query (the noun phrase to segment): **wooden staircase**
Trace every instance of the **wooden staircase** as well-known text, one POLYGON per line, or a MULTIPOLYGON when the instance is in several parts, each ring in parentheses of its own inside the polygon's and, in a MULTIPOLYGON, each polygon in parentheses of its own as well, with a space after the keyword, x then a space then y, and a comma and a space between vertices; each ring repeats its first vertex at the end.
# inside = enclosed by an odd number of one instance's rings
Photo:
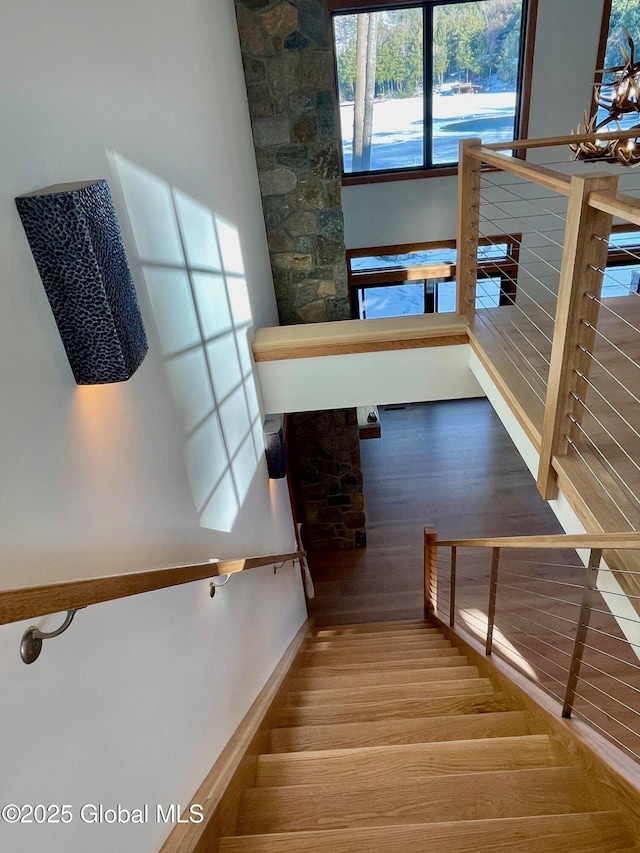
POLYGON ((532 715, 498 690, 430 623, 419 620, 334 627, 318 630, 310 637, 271 735, 271 752, 259 756, 255 786, 243 791, 235 836, 220 839, 220 853, 361 853, 368 851, 460 853, 613 853, 617 851, 640 851, 630 816, 610 807, 611 798, 602 798, 592 779, 532 715))

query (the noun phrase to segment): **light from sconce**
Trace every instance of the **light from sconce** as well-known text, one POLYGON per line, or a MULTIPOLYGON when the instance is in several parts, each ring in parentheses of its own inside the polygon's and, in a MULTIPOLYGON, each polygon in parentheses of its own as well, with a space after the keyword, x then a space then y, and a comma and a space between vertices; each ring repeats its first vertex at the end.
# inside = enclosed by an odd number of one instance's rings
POLYGON ((97 384, 128 380, 144 359, 148 348, 146 336, 110 190, 105 179, 54 185, 16 198, 17 208, 60 333, 77 384, 97 384))
POLYGON ((263 436, 269 479, 280 479, 285 477, 286 473, 286 464, 285 449, 283 435, 282 420, 280 416, 271 415, 266 418, 263 425, 263 436))

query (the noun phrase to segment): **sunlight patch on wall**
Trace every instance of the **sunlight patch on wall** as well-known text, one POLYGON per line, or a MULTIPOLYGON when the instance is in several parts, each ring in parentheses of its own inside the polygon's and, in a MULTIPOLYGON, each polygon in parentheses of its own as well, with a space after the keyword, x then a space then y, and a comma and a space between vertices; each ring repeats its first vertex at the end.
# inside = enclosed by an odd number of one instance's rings
POLYGON ((112 158, 117 170, 160 341, 169 385, 182 418, 185 435, 184 457, 187 474, 201 526, 230 533, 248 492, 263 452, 261 417, 247 333, 253 322, 243 263, 240 237, 237 228, 200 203, 114 152, 112 158))

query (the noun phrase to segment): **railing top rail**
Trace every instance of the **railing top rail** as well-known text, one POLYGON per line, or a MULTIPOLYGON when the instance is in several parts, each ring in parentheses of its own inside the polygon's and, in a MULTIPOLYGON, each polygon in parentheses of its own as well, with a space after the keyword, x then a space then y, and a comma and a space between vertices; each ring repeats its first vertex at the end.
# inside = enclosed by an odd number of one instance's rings
POLYGON ((116 599, 173 586, 247 570, 300 558, 306 555, 305 550, 282 554, 203 563, 59 582, 19 588, 0 590, 0 625, 54 613, 76 609, 116 599))
POLYGON ((529 163, 491 150, 487 147, 470 147, 465 150, 469 156, 483 163, 543 186, 562 195, 569 196, 571 181, 569 176, 546 167, 529 163))
POLYGON ((589 142, 601 140, 638 138, 638 127, 634 129, 621 130, 599 133, 571 134, 530 139, 520 139, 507 142, 503 141, 487 144, 484 148, 492 151, 515 150, 523 150, 537 148, 562 146, 580 142, 589 142))
POLYGON ((640 225, 640 200, 633 196, 623 193, 617 193, 614 195, 606 195, 602 193, 592 192, 589 196, 589 206, 618 217, 630 223, 640 225))
POLYGON ((525 548, 558 549, 562 548, 573 549, 612 549, 616 550, 631 549, 640 549, 640 532, 624 532, 622 533, 575 534, 565 534, 501 537, 470 539, 446 540, 439 540, 434 544, 445 547, 452 547, 525 548))

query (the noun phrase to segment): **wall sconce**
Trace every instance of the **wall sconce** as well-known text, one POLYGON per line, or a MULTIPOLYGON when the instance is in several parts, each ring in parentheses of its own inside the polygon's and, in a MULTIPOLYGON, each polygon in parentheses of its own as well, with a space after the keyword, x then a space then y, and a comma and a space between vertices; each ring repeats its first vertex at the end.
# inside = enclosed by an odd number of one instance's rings
POLYGON ((277 479, 284 478, 286 474, 286 461, 282 422, 281 417, 271 415, 265 419, 263 426, 263 436, 269 479, 277 479))
POLYGON ((77 384, 95 384, 116 382, 129 379, 144 359, 148 348, 146 336, 110 190, 105 179, 54 185, 16 198, 17 208, 60 333, 77 384))
MULTIPOLYGON (((635 115, 635 119, 640 119, 640 62, 635 62, 635 48, 633 40, 627 30, 623 28, 629 48, 628 53, 622 44, 620 49, 623 60, 623 65, 603 69, 599 72, 603 75, 614 74, 612 82, 602 82, 595 87, 595 101, 597 106, 606 110, 607 114, 599 123, 595 114, 590 119, 585 112, 584 127, 579 126, 574 133, 581 134, 597 134, 601 132, 613 132, 622 130, 620 120, 626 116, 635 115)), ((607 139, 596 139, 584 142, 569 144, 576 160, 595 161, 634 166, 640 164, 640 125, 636 124, 627 130, 637 129, 639 136, 607 139)))

